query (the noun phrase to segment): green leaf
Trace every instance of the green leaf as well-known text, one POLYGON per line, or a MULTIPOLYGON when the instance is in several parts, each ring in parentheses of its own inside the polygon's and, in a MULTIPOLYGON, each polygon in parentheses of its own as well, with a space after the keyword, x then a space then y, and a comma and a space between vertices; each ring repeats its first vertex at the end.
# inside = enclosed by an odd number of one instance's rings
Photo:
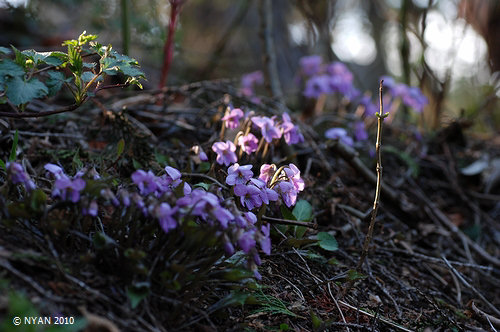
POLYGON ((0 60, 0 84, 4 83, 7 77, 19 77, 24 75, 25 73, 24 69, 20 66, 11 60, 9 59, 3 59, 5 60, 0 60))
POLYGON ((355 270, 352 269, 348 271, 347 276, 348 280, 351 281, 355 281, 357 280, 366 278, 367 276, 360 273, 355 270))
POLYGON ((209 171, 211 167, 211 163, 207 162, 202 162, 198 165, 197 170, 197 172, 200 173, 205 173, 209 171))
POLYGON ((12 50, 14 51, 15 57, 15 62, 23 68, 26 68, 26 56, 20 51, 18 49, 11 45, 12 50))
POLYGON ((330 234, 326 232, 319 232, 317 236, 317 237, 319 241, 318 243, 321 248, 328 251, 334 251, 338 249, 338 244, 335 238, 330 234))
POLYGON ((38 52, 32 49, 28 50, 27 50, 20 52, 24 55, 29 59, 32 60, 35 65, 42 64, 47 64, 57 66, 62 64, 63 62, 58 58, 53 55, 53 52, 38 52))
POLYGON ((323 320, 316 315, 313 311, 314 310, 310 310, 310 314, 313 327, 314 330, 318 329, 324 324, 323 320))
POLYGON ((117 146, 117 157, 118 157, 122 154, 124 150, 125 142, 123 138, 121 138, 118 143, 117 146))
POLYGON ((93 73, 89 71, 85 71, 87 72, 83 72, 81 76, 81 80, 86 83, 90 82, 96 75, 93 73))
POLYGON ((280 210, 284 219, 292 220, 296 220, 296 218, 293 214, 285 205, 281 205, 280 208, 280 210))
POLYGON ((193 186, 194 188, 199 187, 200 187, 206 190, 207 191, 208 191, 211 185, 212 184, 201 182, 199 183, 198 183, 193 186))
POLYGON ((50 76, 49 77, 45 82, 49 90, 48 96, 54 96, 61 88, 64 82, 68 82, 70 79, 65 78, 63 73, 56 71, 49 71, 46 73, 50 76))
POLYGON ((8 48, 0 46, 0 53, 4 54, 8 54, 7 55, 11 53, 12 51, 8 48))
POLYGON ((16 159, 18 142, 18 131, 16 128, 16 131, 14 135, 13 142, 11 149, 11 150, 8 161, 9 160, 11 162, 15 160, 16 159))
POLYGON ((237 282, 238 282, 245 279, 253 278, 253 273, 246 269, 234 268, 235 269, 231 269, 224 273, 224 274, 223 278, 228 281, 237 282))
POLYGON ((2 167, 6 172, 6 165, 1 159, 0 161, 0 167, 2 167))
POLYGON ((39 212, 43 212, 47 198, 47 196, 41 189, 37 189, 33 191, 32 192, 30 196, 30 207, 32 211, 39 212))
POLYGON ((46 85, 37 79, 32 77, 30 80, 26 81, 19 77, 12 77, 14 78, 9 78, 6 82, 7 89, 6 94, 9 99, 13 104, 18 105, 24 104, 36 98, 40 98, 46 96, 49 91, 46 85))
POLYGON ((289 325, 285 323, 283 323, 279 325, 279 330, 284 332, 289 330, 289 325))
POLYGON ((306 245, 319 242, 317 240, 309 239, 300 239, 291 237, 286 240, 286 243, 296 248, 299 248, 306 245))
POLYGON ((295 217, 297 221, 304 221, 309 222, 312 218, 312 207, 310 203, 305 200, 299 200, 296 204, 292 212, 292 213, 295 217))
POLYGON ((117 245, 114 239, 102 232, 98 232, 94 234, 93 239, 93 243, 96 249, 99 250, 108 249, 113 247, 117 245))
POLYGON ((130 301, 131 307, 133 309, 134 309, 138 306, 140 302, 148 296, 150 292, 150 284, 147 282, 137 282, 135 283, 129 287, 127 287, 127 295, 130 301))
POLYGON ((133 165, 133 167, 137 170, 142 169, 143 167, 140 162, 135 159, 132 159, 133 165))

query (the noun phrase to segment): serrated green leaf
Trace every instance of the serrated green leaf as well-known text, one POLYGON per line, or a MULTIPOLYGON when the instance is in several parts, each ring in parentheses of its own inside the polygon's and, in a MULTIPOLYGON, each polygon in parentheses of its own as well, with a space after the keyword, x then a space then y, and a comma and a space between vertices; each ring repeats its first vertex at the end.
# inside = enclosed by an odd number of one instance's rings
POLYGON ((61 88, 63 84, 69 80, 71 80, 65 78, 63 73, 56 71, 49 71, 46 73, 50 76, 49 77, 45 82, 49 90, 48 96, 54 96, 61 88))
POLYGON ((8 54, 7 55, 11 53, 12 51, 8 48, 1 46, 0 47, 0 53, 4 54, 8 54))
POLYGON ((16 131, 14 135, 13 142, 11 149, 11 150, 8 161, 9 160, 11 162, 15 160, 17 155, 18 137, 18 131, 16 128, 16 131))
POLYGON ((62 60, 58 57, 50 55, 51 56, 46 57, 45 59, 45 63, 49 65, 55 66, 59 66, 63 64, 64 61, 62 60))
POLYGON ((0 84, 3 84, 8 77, 20 77, 24 75, 25 73, 24 69, 20 66, 11 60, 9 59, 2 59, 4 60, 0 60, 0 84))
POLYGON ((312 218, 312 207, 310 203, 305 200, 298 200, 296 204, 292 212, 292 213, 298 221, 304 221, 309 222, 312 218))
POLYGON ((93 69, 96 67, 96 63, 92 62, 84 62, 83 65, 84 68, 93 69))
POLYGON ((61 60, 56 57, 52 56, 53 52, 38 52, 32 49, 28 50, 25 50, 21 52, 24 55, 29 59, 32 60, 35 65, 41 64, 46 63, 44 64, 54 65, 56 66, 61 64, 62 62, 61 60))
POLYGON ((49 91, 46 85, 37 79, 32 77, 30 80, 26 81, 19 77, 14 77, 8 79, 5 83, 7 88, 6 95, 13 104, 18 105, 24 104, 36 98, 40 98, 46 96, 49 91))
POLYGON ((87 72, 83 72, 81 76, 81 80, 86 83, 90 82, 96 75, 93 73, 89 71, 85 71, 87 72))
POLYGON ((334 251, 338 249, 338 244, 335 238, 330 234, 326 232, 319 232, 317 236, 317 237, 319 241, 318 243, 321 248, 328 251, 334 251))
POLYGON ((20 51, 18 49, 11 45, 11 49, 14 51, 15 57, 15 63, 16 63, 22 67, 25 68, 26 64, 26 56, 20 51))

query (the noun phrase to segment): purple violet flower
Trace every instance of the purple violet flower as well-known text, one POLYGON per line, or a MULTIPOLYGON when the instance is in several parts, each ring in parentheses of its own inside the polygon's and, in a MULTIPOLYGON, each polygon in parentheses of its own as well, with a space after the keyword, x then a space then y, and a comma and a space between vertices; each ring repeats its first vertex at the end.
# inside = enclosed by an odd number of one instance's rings
POLYGON ((364 95, 359 101, 359 104, 363 106, 364 108, 364 115, 367 116, 374 116, 375 114, 378 110, 377 106, 372 102, 371 98, 372 97, 368 95, 364 95))
POLYGON ((122 202, 125 207, 129 207, 130 205, 130 195, 126 189, 120 188, 117 193, 117 195, 121 198, 122 202))
POLYGON ((164 202, 155 207, 153 214, 159 221, 161 227, 167 234, 171 230, 177 228, 177 221, 172 216, 177 212, 178 208, 176 207, 172 208, 168 203, 164 202))
POLYGON ((275 172, 276 172, 276 166, 273 164, 263 164, 260 169, 260 173, 259 178, 260 179, 266 183, 268 183, 271 178, 273 177, 275 172))
POLYGON ((357 141, 361 141, 369 139, 368 138, 368 134, 365 128, 365 125, 363 121, 355 121, 353 127, 354 125, 354 135, 357 141))
POLYGON ((322 58, 321 56, 313 55, 309 56, 305 56, 300 59, 299 63, 301 71, 301 73, 305 75, 306 76, 310 76, 315 75, 321 70, 322 58))
POLYGON ((349 136, 347 135, 347 131, 343 128, 329 128, 325 133, 325 137, 329 139, 335 140, 339 140, 343 143, 347 145, 352 147, 354 143, 353 144, 353 139, 349 136))
POLYGON ((330 84, 329 86, 330 76, 322 74, 324 75, 319 75, 313 76, 306 81, 305 89, 303 93, 305 97, 317 99, 322 95, 331 93, 330 84))
POLYGON ((100 195, 105 199, 112 202, 111 203, 116 207, 119 206, 120 202, 119 201, 113 192, 108 188, 105 188, 100 191, 100 195))
POLYGON ((264 138, 266 142, 271 143, 273 139, 278 139, 281 137, 281 133, 279 129, 275 126, 274 122, 271 118, 265 117, 252 117, 252 121, 255 125, 261 129, 261 133, 264 138))
POLYGON ((260 238, 259 242, 262 249, 265 254, 270 255, 271 251, 271 247, 270 230, 270 224, 266 224, 268 225, 262 225, 261 227, 261 231, 263 235, 264 236, 260 238))
POLYGON ((264 78, 263 73, 259 70, 243 75, 241 79, 241 86, 244 88, 253 88, 254 85, 260 85, 264 83, 264 78))
POLYGON ((250 232, 245 232, 241 234, 237 242, 238 242, 239 247, 247 254, 255 247, 256 243, 255 238, 254 240, 254 235, 253 231, 248 231, 250 232))
POLYGON ((239 108, 234 108, 236 109, 233 109, 226 115, 222 118, 222 121, 225 121, 225 124, 227 128, 234 129, 238 128, 240 124, 240 120, 244 115, 243 111, 239 108))
POLYGON ((421 113, 426 105, 428 104, 428 100, 426 96, 421 92, 419 88, 415 87, 409 87, 406 92, 402 97, 404 104, 411 108, 415 110, 416 112, 421 113))
POLYGON ((257 187, 253 185, 248 185, 240 184, 233 187, 235 195, 240 197, 241 204, 247 208, 247 209, 251 210, 262 205, 261 192, 257 187))
POLYGON ((225 142, 217 142, 213 144, 212 149, 217 155, 216 161, 220 164, 225 164, 223 165, 228 166, 232 163, 238 162, 237 161, 237 157, 235 153, 236 149, 236 146, 229 140, 225 142))
POLYGON ((234 254, 235 250, 233 245, 229 240, 224 242, 224 249, 226 253, 227 256, 232 256, 234 254))
POLYGON ((284 170, 289 180, 293 185, 295 189, 295 190, 300 191, 304 190, 305 184, 304 185, 304 181, 300 176, 300 170, 292 163, 290 163, 288 168, 285 168, 284 170))
POLYGON ((294 186, 291 182, 285 181, 281 181, 274 187, 276 191, 281 197, 285 205, 288 207, 295 205, 297 197, 297 192, 294 187, 294 186))
POLYGON ((146 173, 145 171, 141 170, 136 170, 131 176, 132 181, 138 186, 141 195, 147 195, 156 191, 158 187, 157 178, 150 170, 146 173))
POLYGON ((13 184, 19 184, 19 183, 24 185, 27 191, 31 191, 35 189, 36 187, 35 183, 33 181, 24 170, 20 163, 13 162, 7 162, 6 167, 8 175, 10 178, 13 184))
POLYGON ((97 202, 94 200, 93 199, 91 203, 90 201, 89 210, 88 208, 87 212, 90 216, 95 217, 97 216, 97 208, 98 210, 97 202))
POLYGON ((83 179, 79 178, 72 180, 66 176, 57 179, 54 184, 54 189, 52 193, 54 197, 58 196, 65 200, 67 199, 67 195, 69 192, 69 199, 74 203, 78 202, 80 198, 80 192, 85 188, 86 184, 83 179))
POLYGON ((267 187, 265 182, 259 179, 252 178, 251 180, 250 178, 250 183, 256 186, 260 191, 259 196, 264 204, 269 204, 269 201, 276 201, 279 199, 279 195, 272 189, 267 187))
POLYGON ((226 183, 229 185, 241 184, 245 184, 253 175, 253 172, 251 171, 252 165, 241 165, 241 166, 237 163, 234 164, 228 168, 228 175, 226 179, 226 183))
POLYGON ((282 116, 283 121, 280 127, 282 129, 284 138, 286 143, 289 145, 300 143, 304 141, 304 138, 300 131, 300 129, 292 123, 290 116, 285 112, 282 116))
POLYGON ((250 155, 252 153, 256 151, 258 147, 258 140, 256 136, 249 132, 246 136, 242 136, 238 137, 238 145, 241 147, 242 151, 250 155))
POLYGON ((62 176, 65 176, 63 169, 55 164, 47 163, 44 167, 44 169, 51 173, 54 177, 56 179, 62 176))

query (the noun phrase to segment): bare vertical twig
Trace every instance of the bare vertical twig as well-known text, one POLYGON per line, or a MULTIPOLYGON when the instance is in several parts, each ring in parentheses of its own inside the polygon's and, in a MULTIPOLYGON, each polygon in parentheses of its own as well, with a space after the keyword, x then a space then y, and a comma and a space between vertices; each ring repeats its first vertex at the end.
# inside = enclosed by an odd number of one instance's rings
POLYGON ((265 84, 270 93, 273 98, 277 99, 280 103, 284 103, 283 99, 283 95, 280 82, 277 68, 276 53, 274 46, 274 42, 272 34, 272 4, 271 0, 259 0, 259 14, 261 22, 259 35, 260 35, 262 43, 264 68, 265 84))
POLYGON ((186 0, 169 0, 171 8, 170 9, 170 20, 168 28, 167 38, 164 45, 164 56, 161 77, 159 85, 159 90, 165 86, 167 78, 170 68, 173 57, 174 49, 174 35, 178 17, 182 6, 186 0))
POLYGON ((356 269, 359 273, 361 270, 364 262, 368 253, 368 249, 372 239, 374 226, 380 200, 380 196, 382 180, 382 173, 381 148, 382 126, 384 120, 388 115, 389 113, 384 114, 383 107, 383 81, 381 79, 379 89, 379 111, 376 115, 378 120, 377 132, 376 149, 376 159, 377 167, 376 165, 377 177, 376 188, 374 202, 371 217, 369 228, 364 242, 361 256, 356 269))
POLYGON ((130 39, 130 35, 129 12, 129 0, 121 0, 121 22, 122 44, 122 50, 123 54, 128 55, 129 55, 130 39))

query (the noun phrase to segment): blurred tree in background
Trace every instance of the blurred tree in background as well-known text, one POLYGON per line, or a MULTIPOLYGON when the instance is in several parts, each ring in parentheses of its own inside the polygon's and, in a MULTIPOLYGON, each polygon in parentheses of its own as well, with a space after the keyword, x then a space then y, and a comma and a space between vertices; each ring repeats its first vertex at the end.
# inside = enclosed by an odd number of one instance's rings
MULTIPOLYGON (((500 67, 498 44, 500 25, 500 6, 496 0, 461 1, 457 0, 376 0, 372 1, 352 0, 272 0, 273 35, 275 46, 278 72, 286 100, 293 106, 302 94, 296 82, 298 64, 301 57, 314 54, 321 55, 325 61, 343 61, 355 75, 355 84, 361 89, 376 92, 379 78, 383 75, 391 75, 401 82, 420 87, 430 100, 423 116, 413 115, 423 128, 431 129, 458 117, 473 120, 477 133, 498 133, 500 126, 498 71, 500 67)), ((99 34, 102 41, 110 42, 121 52, 126 45, 129 55, 139 60, 148 77, 150 87, 156 87, 159 80, 169 19, 170 4, 168 0, 24 0, 10 1, 0 0, 0 45, 51 50, 58 48, 63 40, 69 39, 85 30, 90 33, 99 34), (129 32, 130 46, 122 43, 124 32, 129 32)), ((175 53, 167 84, 176 84, 207 79, 230 78, 239 79, 242 74, 261 69, 263 52, 259 35, 259 1, 243 0, 187 0, 182 8, 175 36, 175 53)))

